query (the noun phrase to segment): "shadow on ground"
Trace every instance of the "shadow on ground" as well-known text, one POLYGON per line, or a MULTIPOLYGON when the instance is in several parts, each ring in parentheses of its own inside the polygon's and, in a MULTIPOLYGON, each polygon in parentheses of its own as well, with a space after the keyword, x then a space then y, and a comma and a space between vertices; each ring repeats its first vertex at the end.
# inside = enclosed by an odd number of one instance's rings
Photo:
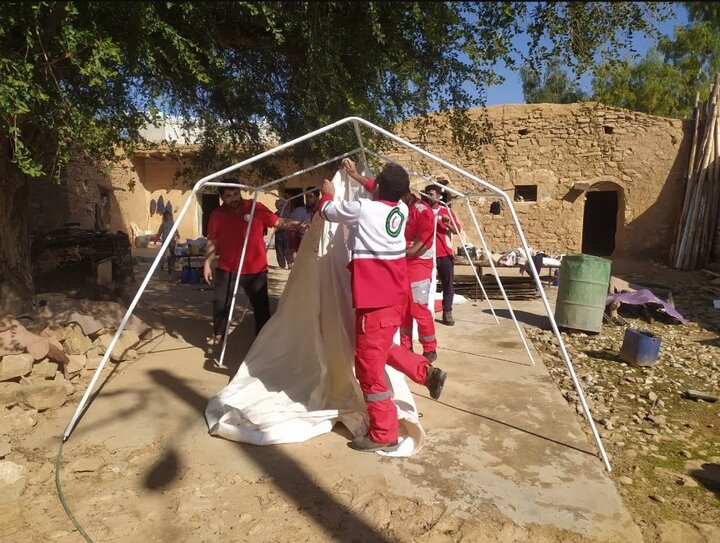
MULTIPOLYGON (((352 513, 344 506, 335 500, 333 496, 314 482, 304 468, 277 447, 265 447, 236 443, 238 452, 242 452, 269 475, 288 499, 310 520, 329 532, 334 540, 352 542, 358 541, 389 542, 386 536, 352 513), (333 528, 328 520, 334 518, 342 518, 344 523, 333 528)), ((204 416, 208 398, 200 394, 182 380, 163 370, 154 370, 149 373, 154 382, 170 391, 204 416)), ((145 488, 158 491, 170 485, 180 472, 177 454, 170 445, 161 459, 145 476, 145 488)))
MULTIPOLYGON (((513 309, 516 319, 520 322, 545 330, 550 330, 551 328, 549 318, 545 315, 540 315, 522 310, 513 309)), ((506 309, 496 309, 495 312, 498 318, 512 319, 510 311, 506 309)), ((483 313, 491 315, 491 311, 488 309, 483 309, 483 313)))

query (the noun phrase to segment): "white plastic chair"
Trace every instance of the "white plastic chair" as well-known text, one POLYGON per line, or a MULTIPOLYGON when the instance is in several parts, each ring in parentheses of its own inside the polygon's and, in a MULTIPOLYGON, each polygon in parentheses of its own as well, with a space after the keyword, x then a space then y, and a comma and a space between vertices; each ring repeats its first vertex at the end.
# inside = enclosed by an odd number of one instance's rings
POLYGON ((132 231, 133 237, 133 241, 132 245, 136 247, 147 247, 149 243, 150 239, 152 235, 152 231, 148 230, 141 230, 135 222, 131 222, 130 225, 132 231))

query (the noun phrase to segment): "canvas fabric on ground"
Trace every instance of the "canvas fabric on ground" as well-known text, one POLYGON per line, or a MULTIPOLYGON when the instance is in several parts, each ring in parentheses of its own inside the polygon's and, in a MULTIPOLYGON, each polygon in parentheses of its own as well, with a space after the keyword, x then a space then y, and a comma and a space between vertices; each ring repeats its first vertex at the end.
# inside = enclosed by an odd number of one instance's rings
MULTIPOLYGON (((257 337, 239 370, 229 384, 209 401, 205 416, 211 434, 233 440, 260 445, 300 442, 330 431, 339 420, 357 437, 367 432, 366 413, 361 391, 353 373, 354 320, 346 244, 347 231, 344 226, 328 223, 316 216, 306 234, 276 312, 257 337)), ((424 431, 419 422, 414 400, 403 375, 387 366, 386 371, 400 419, 400 433, 404 441, 394 455, 405 456, 416 453, 423 445, 424 431)), ((351 185, 344 173, 337 173, 333 180, 337 195, 349 200, 357 197, 357 185, 351 185)))

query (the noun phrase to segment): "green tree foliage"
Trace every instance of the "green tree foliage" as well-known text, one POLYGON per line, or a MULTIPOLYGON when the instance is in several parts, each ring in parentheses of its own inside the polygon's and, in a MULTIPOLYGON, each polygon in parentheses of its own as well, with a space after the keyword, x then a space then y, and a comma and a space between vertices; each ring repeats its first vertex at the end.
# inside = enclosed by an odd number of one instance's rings
POLYGON ((531 66, 523 66, 520 71, 524 98, 527 103, 574 103, 586 100, 586 96, 582 91, 578 82, 570 77, 567 71, 562 68, 558 61, 548 63, 543 74, 531 66))
POLYGON ((692 112, 695 96, 699 92, 701 100, 707 99, 715 74, 720 73, 720 12, 714 3, 687 3, 689 25, 676 27, 672 38, 664 37, 659 40, 656 47, 649 50, 645 57, 636 62, 627 59, 614 65, 607 63, 600 66, 593 82, 594 99, 607 104, 662 116, 684 118, 692 112))
POLYGON ((138 131, 158 106, 173 114, 197 120, 206 131, 205 143, 213 149, 224 143, 246 145, 260 143, 260 118, 282 139, 294 137, 352 112, 388 127, 408 117, 422 116, 433 110, 456 111, 450 122, 460 143, 473 136, 464 114, 468 108, 482 105, 484 88, 500 81, 492 68, 501 61, 512 65, 519 54, 511 43, 514 36, 526 31, 532 45, 530 61, 552 54, 580 72, 589 69, 598 50, 612 56, 620 46, 623 32, 652 29, 647 20, 663 13, 656 5, 639 3, 563 2, 552 3, 296 2, 13 2, 0 5, 0 112, 14 152, 14 161, 23 173, 34 176, 57 171, 73 148, 107 155, 114 145, 138 143, 138 131))
MULTIPOLYGON (((631 31, 652 31, 652 21, 665 15, 663 4, 626 2, 227 2, 35 2, 0 2, 0 158, 0 174, 8 184, 12 179, 17 190, 0 191, 0 285, 14 277, 28 278, 27 263, 10 250, 22 228, 22 184, 37 176, 59 177, 72 152, 111 159, 118 147, 130 153, 141 140, 138 130, 160 110, 193 121, 203 129, 202 150, 196 157, 206 168, 228 165, 233 156, 257 150, 262 144, 262 125, 283 141, 353 113, 387 127, 414 116, 422 132, 438 120, 430 111, 445 111, 454 142, 473 150, 483 135, 483 125, 469 120, 467 109, 482 105, 486 86, 502 82, 495 72, 497 63, 538 62, 553 56, 579 73, 590 69, 597 54, 613 59, 631 31), (525 33, 530 38, 530 55, 523 57, 513 44, 514 36, 525 33), (19 229, 15 234, 6 231, 10 223, 19 229), (25 273, 7 272, 14 266, 25 273)), ((306 151, 317 154, 348 147, 337 139, 327 138, 306 151)))

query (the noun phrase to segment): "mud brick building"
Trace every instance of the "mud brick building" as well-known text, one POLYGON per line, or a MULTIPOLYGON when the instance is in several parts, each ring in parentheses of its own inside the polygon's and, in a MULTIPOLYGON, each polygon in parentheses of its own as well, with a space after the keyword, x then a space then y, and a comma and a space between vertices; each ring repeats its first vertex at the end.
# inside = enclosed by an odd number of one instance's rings
MULTIPOLYGON (((608 256, 627 256, 665 260, 672 243, 683 200, 691 122, 652 116, 593 103, 564 105, 546 104, 492 106, 487 108, 487 118, 492 127, 489 141, 482 149, 483 161, 468 162, 463 153, 441 142, 450 138, 448 133, 432 132, 423 142, 411 128, 400 127, 398 132, 413 142, 504 190, 512 199, 530 246, 553 254, 583 252, 608 256)), ((492 250, 498 252, 520 245, 508 212, 505 208, 498 215, 490 214, 490 205, 497 197, 479 194, 481 189, 451 171, 443 171, 422 156, 402 150, 387 154, 421 173, 447 173, 451 187, 473 196, 472 204, 492 250)), ((453 207, 466 228, 471 243, 480 246, 465 205, 454 203, 453 207)))
MULTIPOLYGON (((682 204, 691 122, 652 116, 593 103, 565 105, 549 104, 489 106, 485 113, 491 127, 481 160, 468 160, 463 152, 448 145, 449 131, 430 131, 423 141, 409 123, 397 127, 396 132, 414 143, 500 187, 511 197, 531 246, 553 254, 578 252, 666 261, 682 204)), ((161 198, 177 212, 190 193, 190 180, 176 178, 177 171, 186 165, 193 146, 140 150, 132 159, 121 161, 110 170, 79 159, 69 164, 63 184, 32 183, 31 207, 33 230, 40 232, 60 227, 67 222, 79 222, 83 228, 101 228, 131 232, 131 222, 141 230, 156 232, 162 215, 152 211, 161 198)), ((472 195, 472 203, 493 251, 498 252, 519 246, 507 209, 492 215, 489 207, 498 198, 482 193, 471 183, 412 152, 400 148, 384 153, 415 171, 431 176, 446 173, 451 187, 472 195)), ((179 227, 182 239, 201 237, 208 213, 217 203, 217 194, 199 195, 179 227)), ((466 206, 457 201, 452 204, 466 228, 469 242, 479 246, 466 206)), ((286 187, 296 189, 320 183, 320 173, 312 172, 289 182, 286 187)), ((282 173, 294 172, 298 167, 282 157, 277 164, 282 173)), ((263 195, 259 200, 271 206, 276 196, 263 195)), ((413 186, 422 187, 426 181, 414 177, 413 186)), ((268 180, 256 175, 250 179, 251 184, 268 180)))

